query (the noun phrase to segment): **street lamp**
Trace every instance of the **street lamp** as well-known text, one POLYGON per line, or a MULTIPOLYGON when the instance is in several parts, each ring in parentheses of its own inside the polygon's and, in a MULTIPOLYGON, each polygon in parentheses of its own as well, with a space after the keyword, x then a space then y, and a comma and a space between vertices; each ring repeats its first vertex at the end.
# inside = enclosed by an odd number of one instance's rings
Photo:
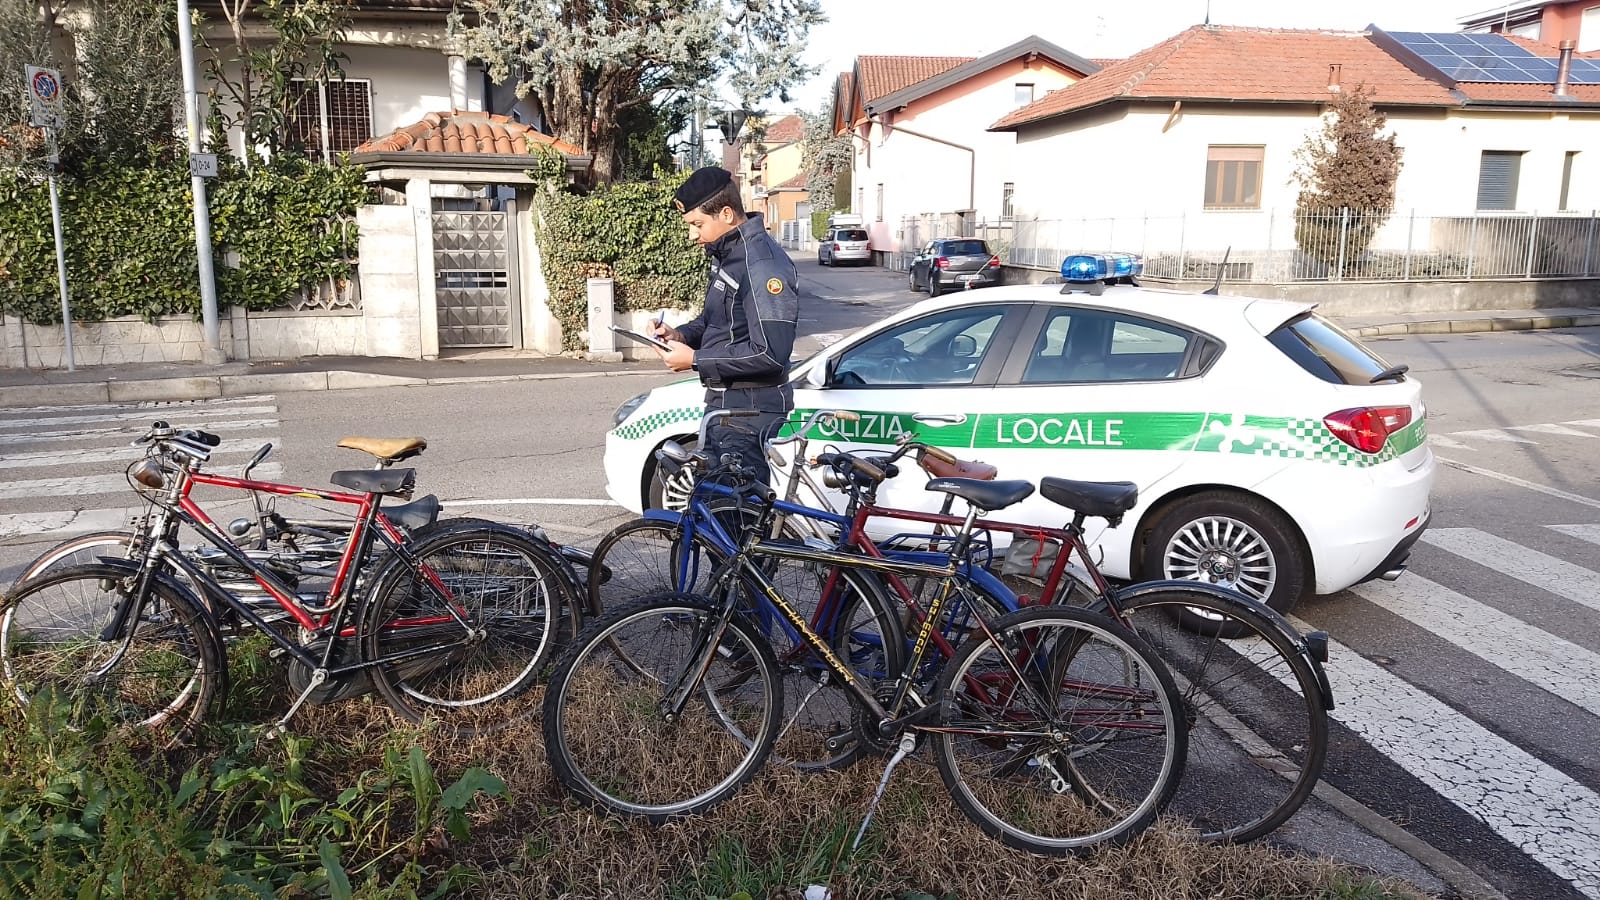
POLYGON ((227 359, 221 347, 217 300, 212 255, 211 234, 205 178, 202 174, 200 122, 191 16, 188 0, 177 0, 180 58, 184 91, 184 111, 190 151, 190 161, 199 286, 201 296, 203 341, 202 360, 206 365, 218 365, 227 359))

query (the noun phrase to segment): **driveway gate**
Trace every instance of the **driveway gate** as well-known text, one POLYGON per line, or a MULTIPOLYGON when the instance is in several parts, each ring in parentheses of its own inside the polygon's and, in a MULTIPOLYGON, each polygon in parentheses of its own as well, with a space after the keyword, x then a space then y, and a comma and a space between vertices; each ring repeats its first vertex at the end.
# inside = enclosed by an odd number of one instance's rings
POLYGON ((436 199, 433 214, 434 259, 439 348, 517 347, 521 334, 516 251, 514 201, 506 200, 504 209, 487 211, 446 209, 436 199))

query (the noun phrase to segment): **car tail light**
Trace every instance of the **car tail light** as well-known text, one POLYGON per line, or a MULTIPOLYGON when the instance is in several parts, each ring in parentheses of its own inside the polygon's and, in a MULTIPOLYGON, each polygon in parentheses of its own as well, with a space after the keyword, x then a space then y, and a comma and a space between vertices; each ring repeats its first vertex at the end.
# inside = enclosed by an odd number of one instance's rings
POLYGON ((1365 453, 1375 454, 1382 450, 1388 436, 1408 426, 1412 420, 1412 409, 1408 406, 1394 407, 1377 407, 1348 409, 1329 414, 1324 419, 1325 424, 1341 441, 1365 453))
POLYGON ((837 242, 832 245, 832 251, 839 251, 841 248, 837 242))
POLYGON ((999 268, 1001 265, 998 255, 993 255, 990 259, 987 265, 988 268, 999 268))
POLYGON ((935 266, 940 269, 948 269, 950 264, 948 258, 942 256, 935 259, 935 266))

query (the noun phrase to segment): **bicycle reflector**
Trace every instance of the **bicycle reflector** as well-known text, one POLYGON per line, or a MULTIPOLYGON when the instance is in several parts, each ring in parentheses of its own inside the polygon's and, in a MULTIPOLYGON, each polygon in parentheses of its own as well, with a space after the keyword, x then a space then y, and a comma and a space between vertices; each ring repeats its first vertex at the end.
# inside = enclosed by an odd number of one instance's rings
POLYGON ((165 474, 158 461, 152 458, 145 458, 134 464, 129 470, 129 477, 141 485, 154 489, 162 489, 166 487, 166 479, 165 474))

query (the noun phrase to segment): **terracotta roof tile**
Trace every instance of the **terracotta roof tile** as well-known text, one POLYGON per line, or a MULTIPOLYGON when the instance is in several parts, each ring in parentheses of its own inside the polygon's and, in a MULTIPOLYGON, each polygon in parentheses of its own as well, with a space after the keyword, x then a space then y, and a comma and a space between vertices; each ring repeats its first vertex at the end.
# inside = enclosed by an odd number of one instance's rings
POLYGON ((803 190, 807 187, 808 181, 808 173, 803 172, 771 188, 772 191, 791 190, 803 190))
POLYGON ((420 152, 521 155, 531 153, 533 144, 549 145, 569 156, 580 156, 583 152, 579 148, 503 116, 471 111, 456 110, 451 112, 429 112, 421 121, 368 141, 355 149, 355 153, 414 151, 420 152))
POLYGON ((804 123, 798 115, 789 115, 776 120, 767 126, 761 142, 769 146, 793 143, 802 140, 804 136, 804 123))
POLYGON ((863 102, 868 104, 877 99, 935 76, 965 63, 973 61, 976 57, 869 56, 868 56, 859 56, 856 61, 861 85, 863 102))
POLYGON ((1209 26, 1195 26, 1124 60, 1114 62, 1101 71, 1012 112, 991 127, 1004 130, 1122 99, 1211 99, 1271 102, 1321 102, 1327 99, 1331 65, 1340 65, 1340 84, 1363 84, 1372 90, 1375 102, 1392 105, 1455 105, 1459 102, 1444 86, 1415 73, 1373 43, 1365 33, 1209 26))

